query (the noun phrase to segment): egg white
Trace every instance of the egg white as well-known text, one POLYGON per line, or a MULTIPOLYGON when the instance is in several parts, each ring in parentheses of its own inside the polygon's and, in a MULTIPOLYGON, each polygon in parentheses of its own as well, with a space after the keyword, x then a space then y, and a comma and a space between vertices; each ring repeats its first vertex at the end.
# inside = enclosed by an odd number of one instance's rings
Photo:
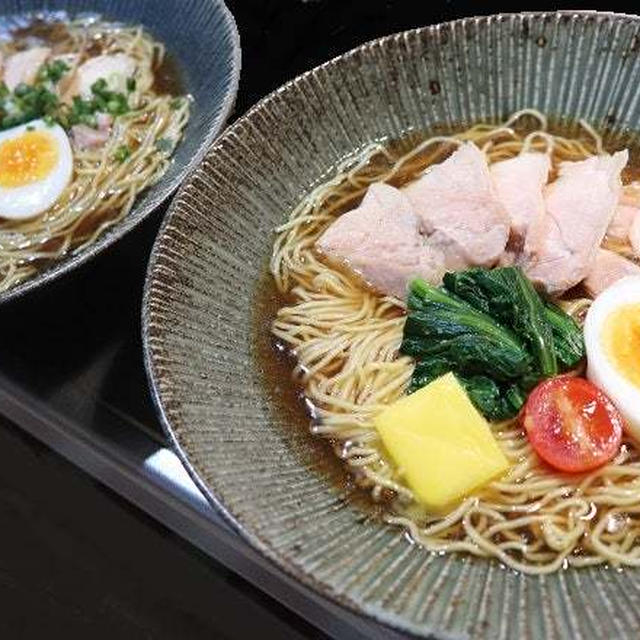
POLYGON ((0 187, 0 217, 17 220, 29 219, 45 211, 55 203, 71 180, 73 169, 73 158, 71 146, 64 130, 57 124, 49 125, 40 119, 0 132, 0 145, 4 142, 21 136, 28 130, 42 130, 50 136, 58 152, 57 162, 48 175, 41 179, 22 186, 12 187, 0 187))
POLYGON ((584 332, 585 345, 588 359, 587 377, 607 394, 625 418, 627 431, 640 441, 640 389, 617 370, 604 348, 603 341, 604 324, 611 313, 621 307, 640 302, 640 276, 630 276, 620 280, 600 294, 590 307, 585 321, 584 332))

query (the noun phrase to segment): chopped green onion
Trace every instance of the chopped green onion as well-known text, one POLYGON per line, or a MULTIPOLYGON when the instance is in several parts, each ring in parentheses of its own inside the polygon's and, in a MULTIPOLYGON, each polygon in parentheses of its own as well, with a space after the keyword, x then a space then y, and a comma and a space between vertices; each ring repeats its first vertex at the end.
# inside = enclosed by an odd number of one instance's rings
POLYGON ((106 81, 103 77, 94 82, 91 86, 91 90, 94 94, 98 95, 102 94, 107 91, 108 86, 106 81))
POLYGON ((28 94, 34 90, 28 85, 24 83, 20 83, 15 87, 14 92, 15 96, 20 98, 24 97, 28 94))
POLYGON ((116 161, 121 163, 128 159, 131 155, 131 149, 126 145, 120 145, 116 150, 114 154, 114 158, 116 161))
POLYGON ((41 82, 51 81, 52 83, 56 83, 61 79, 65 72, 69 71, 69 66, 62 60, 55 60, 42 66, 38 73, 37 79, 41 82))
POLYGON ((135 91, 136 87, 136 79, 132 77, 131 77, 127 79, 126 86, 128 91, 131 92, 135 91))
MULTIPOLYGON (((56 82, 69 67, 60 59, 42 67, 33 86, 21 83, 12 92, 0 81, 0 130, 23 124, 35 119, 47 117, 49 124, 57 122, 67 129, 76 124, 84 124, 97 128, 96 115, 101 112, 110 114, 115 117, 127 113, 130 109, 126 94, 109 90, 107 79, 99 78, 91 87, 91 97, 86 99, 80 96, 74 96, 71 104, 61 104, 56 93, 50 90, 52 82, 56 82)), ((131 77, 127 83, 127 87, 135 86, 135 80, 131 77)))
POLYGON ((110 114, 115 115, 120 115, 126 113, 128 110, 128 105, 124 94, 112 93, 106 104, 106 109, 110 114))
POLYGON ((93 128, 97 128, 97 119, 95 114, 82 114, 79 118, 79 122, 93 128))

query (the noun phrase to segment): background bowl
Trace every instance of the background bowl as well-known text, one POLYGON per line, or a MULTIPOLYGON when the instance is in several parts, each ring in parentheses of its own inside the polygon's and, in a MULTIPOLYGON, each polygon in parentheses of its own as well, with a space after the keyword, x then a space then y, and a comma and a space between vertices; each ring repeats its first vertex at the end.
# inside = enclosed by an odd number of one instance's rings
POLYGON ((126 217, 103 234, 89 247, 55 262, 34 277, 0 295, 0 303, 22 295, 69 271, 102 251, 138 224, 169 196, 178 186, 189 170, 196 165, 221 129, 233 106, 238 87, 240 68, 240 42, 234 19, 222 0, 145 0, 5 0, 0 7, 0 32, 27 22, 26 16, 41 16, 47 19, 61 18, 66 15, 73 17, 84 14, 97 14, 110 21, 142 25, 153 35, 165 44, 168 54, 175 60, 184 91, 194 97, 190 118, 181 141, 172 157, 173 161, 161 180, 138 196, 132 209, 126 217))
POLYGON ((640 571, 597 568, 564 571, 543 577, 521 575, 500 566, 499 562, 455 555, 437 556, 409 543, 401 531, 368 517, 344 484, 343 472, 304 429, 292 429, 291 414, 274 410, 289 381, 270 387, 254 353, 266 338, 259 293, 272 245, 274 227, 283 222, 294 205, 344 158, 371 143, 438 126, 447 131, 483 120, 497 122, 520 108, 535 107, 566 123, 582 118, 606 130, 612 144, 640 128, 640 18, 579 12, 476 17, 406 32, 368 43, 303 75, 267 97, 224 133, 176 197, 154 247, 145 292, 143 324, 147 367, 165 427, 184 463, 208 499, 220 507, 248 540, 287 571, 336 600, 387 623, 426 636, 488 638, 637 638, 640 632, 640 571))

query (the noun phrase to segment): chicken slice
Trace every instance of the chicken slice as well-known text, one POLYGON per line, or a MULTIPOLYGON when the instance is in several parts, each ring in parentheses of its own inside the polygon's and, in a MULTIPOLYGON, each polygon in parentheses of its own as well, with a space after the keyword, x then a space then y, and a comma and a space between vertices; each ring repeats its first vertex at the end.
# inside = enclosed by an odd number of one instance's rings
POLYGON ((626 150, 610 156, 595 156, 579 162, 565 162, 560 165, 559 178, 545 188, 546 215, 531 227, 525 241, 525 248, 520 261, 528 276, 550 294, 560 294, 583 280, 590 271, 601 243, 612 218, 621 193, 620 174, 627 162, 628 154, 626 150))
POLYGON ((509 221, 505 210, 497 198, 491 179, 485 155, 472 143, 465 143, 442 163, 430 167, 424 175, 403 189, 421 220, 423 230, 429 237, 430 246, 445 253, 446 269, 462 269, 468 266, 493 266, 504 251, 508 237, 509 221))
POLYGON ((640 257, 640 215, 635 217, 629 232, 629 241, 631 245, 633 251, 636 256, 640 257))
POLYGON ((490 173, 499 199, 502 203, 510 219, 511 233, 522 241, 529 228, 545 215, 545 204, 543 194, 543 189, 546 184, 551 166, 550 159, 546 154, 533 152, 525 152, 513 158, 497 162, 490 166, 490 173))
POLYGON ((618 280, 626 276, 633 275, 640 275, 640 266, 618 254, 614 252, 603 249, 599 249, 587 276, 583 282, 586 290, 593 297, 595 297, 618 280))
POLYGON ((87 60, 78 67, 65 93, 64 99, 68 102, 75 94, 87 99, 92 97, 91 87, 98 79, 104 79, 107 83, 109 90, 124 93, 126 92, 126 80, 134 76, 136 68, 136 63, 134 59, 124 53, 104 54, 87 60))
POLYGON ((631 205, 623 204, 617 204, 615 211, 606 233, 606 237, 610 240, 623 243, 628 241, 631 228, 634 220, 640 213, 640 208, 631 205))
POLYGON ((636 181, 635 181, 623 186, 621 195, 620 200, 620 204, 625 205, 634 206, 640 208, 640 182, 636 181))
POLYGON ((640 184, 636 182, 623 186, 621 196, 606 234, 607 239, 617 242, 624 243, 628 242, 631 227, 636 216, 640 216, 640 184))
POLYGON ((4 66, 3 80, 9 90, 13 91, 21 83, 32 85, 35 81, 39 70, 46 61, 51 53, 51 49, 47 47, 35 47, 30 49, 13 54, 6 59, 4 66))
POLYGON ((348 266, 367 283, 380 292, 404 299, 410 279, 421 277, 432 283, 439 283, 444 273, 443 256, 438 250, 426 246, 424 238, 420 233, 420 219, 414 212, 408 198, 399 190, 383 183, 375 183, 370 186, 359 207, 340 216, 316 242, 316 248, 328 258, 348 266))

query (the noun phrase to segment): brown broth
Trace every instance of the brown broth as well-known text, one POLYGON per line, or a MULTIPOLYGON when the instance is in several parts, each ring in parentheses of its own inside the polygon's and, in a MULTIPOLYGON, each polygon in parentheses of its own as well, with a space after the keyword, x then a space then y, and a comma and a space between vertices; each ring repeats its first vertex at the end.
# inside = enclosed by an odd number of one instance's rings
POLYGON ((161 63, 154 70, 154 82, 152 86, 152 90, 159 95, 173 95, 175 96, 184 95, 185 91, 185 85, 182 78, 177 60, 170 53, 166 53, 161 63))
POLYGON ((31 39, 36 39, 40 41, 44 44, 55 44, 62 41, 68 37, 68 31, 66 26, 63 22, 49 21, 37 18, 27 26, 16 29, 12 31, 13 38, 18 41, 27 41, 31 39))

